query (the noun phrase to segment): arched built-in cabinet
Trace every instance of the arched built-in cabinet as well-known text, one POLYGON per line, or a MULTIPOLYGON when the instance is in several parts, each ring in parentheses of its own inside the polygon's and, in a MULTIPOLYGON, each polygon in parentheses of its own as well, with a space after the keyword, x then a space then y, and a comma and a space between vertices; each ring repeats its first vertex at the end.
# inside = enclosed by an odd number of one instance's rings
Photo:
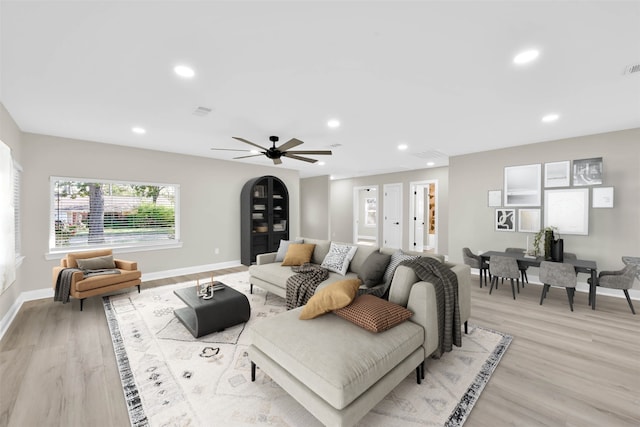
POLYGON ((256 255, 271 252, 277 251, 281 239, 289 240, 289 198, 288 191, 284 183, 278 178, 274 176, 262 176, 248 181, 243 187, 241 195, 241 262, 246 266, 255 263, 256 255))

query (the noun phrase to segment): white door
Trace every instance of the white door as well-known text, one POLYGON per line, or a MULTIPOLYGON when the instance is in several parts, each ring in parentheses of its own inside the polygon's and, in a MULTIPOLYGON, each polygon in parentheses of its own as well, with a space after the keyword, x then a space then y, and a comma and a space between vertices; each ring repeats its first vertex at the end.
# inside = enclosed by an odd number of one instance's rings
POLYGON ((413 224, 413 250, 422 252, 424 249, 424 237, 425 215, 425 190, 428 196, 428 188, 422 185, 417 185, 413 194, 414 201, 413 224))
POLYGON ((383 188, 384 189, 383 208, 384 213, 383 230, 383 246, 391 248, 402 248, 402 183, 395 184, 385 184, 383 188))

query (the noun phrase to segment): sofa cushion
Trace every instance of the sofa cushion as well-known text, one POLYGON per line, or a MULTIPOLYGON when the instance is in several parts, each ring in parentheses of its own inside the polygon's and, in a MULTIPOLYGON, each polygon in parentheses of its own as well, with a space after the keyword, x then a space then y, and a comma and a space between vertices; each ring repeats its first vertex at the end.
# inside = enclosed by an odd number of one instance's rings
POLYGON ((141 272, 137 270, 132 271, 126 270, 120 270, 120 274, 113 274, 97 275, 88 277, 83 280, 76 282, 75 289, 77 291, 82 292, 103 287, 135 280, 141 278, 141 272))
POLYGON ((116 266, 112 255, 104 255, 106 256, 94 257, 95 258, 77 259, 76 262, 79 269, 86 270, 111 269, 115 268, 116 266))
POLYGON ((335 314, 369 331, 376 333, 382 332, 392 328, 409 319, 413 314, 411 311, 401 306, 372 295, 360 295, 350 304, 342 308, 335 310, 335 314))
POLYGON ((275 262, 281 262, 283 261, 285 257, 290 243, 296 243, 298 244, 303 243, 303 239, 296 239, 293 241, 286 240, 282 239, 280 242, 278 250, 275 258, 275 262))
POLYGON ((365 330, 331 313, 318 317, 312 321, 298 320, 302 307, 256 322, 250 329, 250 337, 251 343, 278 364, 283 367, 300 382, 307 385, 331 406, 341 409, 347 406, 396 366, 421 347, 424 341, 424 328, 411 321, 405 322, 390 330, 375 334, 365 330))
POLYGON ((348 267, 358 248, 357 246, 331 242, 329 251, 323 260, 321 266, 331 271, 344 275, 346 274, 348 267))
POLYGON ((315 244, 315 246, 312 257, 311 261, 312 263, 320 265, 329 251, 331 241, 327 240, 322 240, 316 239, 304 238, 304 243, 308 243, 315 244))
POLYGON ((334 310, 342 308, 350 304, 356 296, 359 287, 361 283, 359 279, 348 279, 335 282, 319 290, 311 297, 303 308, 299 318, 303 320, 312 319, 334 310))
POLYGON ((358 274, 362 271, 362 266, 371 253, 378 252, 379 247, 375 246, 361 245, 357 245, 358 249, 351 262, 348 270, 358 274))
POLYGON ((378 251, 370 253, 369 255, 363 264, 358 275, 358 276, 362 281, 365 287, 372 287, 382 282, 383 277, 390 260, 391 256, 386 254, 381 253, 378 251))
POLYGON ((418 258, 418 256, 406 254, 402 250, 398 249, 391 256, 390 261, 385 271, 383 278, 384 283, 390 283, 393 278, 393 275, 397 267, 402 261, 414 259, 418 258))
POLYGON ((288 248, 287 252, 284 259, 282 263, 283 266, 299 266, 305 263, 310 262, 312 254, 314 250, 315 244, 301 244, 291 243, 288 248))

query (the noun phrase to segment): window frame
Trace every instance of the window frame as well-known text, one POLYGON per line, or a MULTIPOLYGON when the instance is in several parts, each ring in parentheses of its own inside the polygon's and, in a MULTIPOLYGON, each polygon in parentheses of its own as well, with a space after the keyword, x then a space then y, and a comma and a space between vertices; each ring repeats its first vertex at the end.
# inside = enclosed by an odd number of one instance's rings
POLYGON ((166 249, 171 248, 178 248, 182 247, 180 228, 180 185, 171 183, 151 182, 90 178, 56 176, 50 176, 49 183, 49 226, 48 251, 45 255, 46 260, 63 258, 68 253, 79 252, 97 249, 108 248, 112 249, 114 253, 123 252, 135 252, 166 249), (56 199, 54 196, 56 183, 61 181, 82 182, 94 182, 104 184, 174 187, 174 239, 153 241, 117 243, 91 244, 84 246, 55 247, 56 238, 55 231, 55 219, 56 199))
POLYGON ((15 249, 16 269, 22 264, 24 257, 22 253, 22 220, 21 213, 22 209, 21 196, 22 192, 23 170, 22 166, 14 159, 13 161, 12 176, 13 197, 14 207, 14 234, 15 241, 14 243, 15 249))

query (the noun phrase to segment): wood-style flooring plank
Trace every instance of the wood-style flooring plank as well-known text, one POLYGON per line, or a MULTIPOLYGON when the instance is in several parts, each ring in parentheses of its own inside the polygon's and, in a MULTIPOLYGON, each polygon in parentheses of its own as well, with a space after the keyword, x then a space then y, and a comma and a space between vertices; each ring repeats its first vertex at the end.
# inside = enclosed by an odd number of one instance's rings
MULTIPOLYGON (((465 427, 525 426, 640 427, 640 315, 632 316, 625 299, 598 296, 597 311, 590 310, 585 293, 576 293, 574 312, 570 312, 565 290, 553 288, 541 307, 539 303, 541 286, 527 284, 513 301, 509 285, 502 285, 489 296, 488 287, 480 289, 473 277, 471 323, 509 333, 514 339, 466 421, 465 427)), ((71 427, 89 425, 100 426, 129 425, 129 420, 101 297, 85 299, 83 312, 79 312, 79 301, 64 305, 47 300, 34 301, 25 304, 0 343, 0 376, 2 383, 0 402, 0 426, 62 425, 71 427), (46 396, 46 400, 34 406, 34 396, 46 396)), ((210 272, 145 282, 142 289, 211 277, 210 272)), ((246 270, 246 266, 215 271, 215 276, 246 270)))

